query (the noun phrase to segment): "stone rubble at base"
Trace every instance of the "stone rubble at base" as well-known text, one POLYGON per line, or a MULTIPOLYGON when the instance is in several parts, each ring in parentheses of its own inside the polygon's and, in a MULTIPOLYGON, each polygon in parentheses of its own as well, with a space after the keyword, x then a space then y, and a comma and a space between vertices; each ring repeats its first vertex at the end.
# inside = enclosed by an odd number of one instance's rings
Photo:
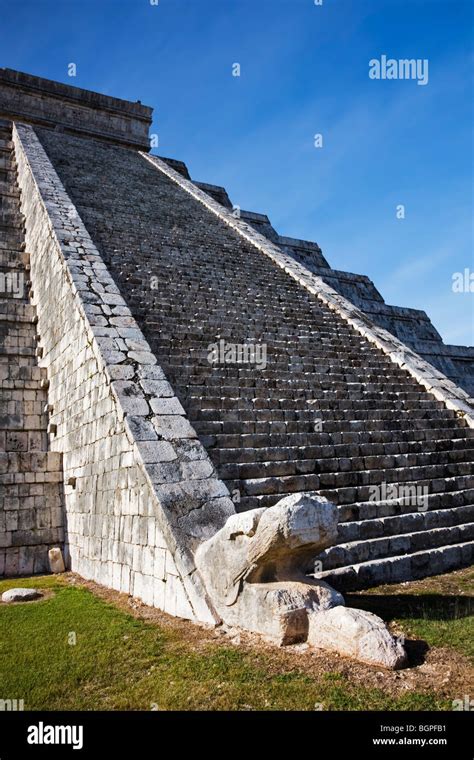
POLYGON ((40 598, 44 595, 39 590, 32 588, 23 588, 19 587, 10 589, 2 593, 1 601, 4 603, 23 602, 35 600, 40 598))

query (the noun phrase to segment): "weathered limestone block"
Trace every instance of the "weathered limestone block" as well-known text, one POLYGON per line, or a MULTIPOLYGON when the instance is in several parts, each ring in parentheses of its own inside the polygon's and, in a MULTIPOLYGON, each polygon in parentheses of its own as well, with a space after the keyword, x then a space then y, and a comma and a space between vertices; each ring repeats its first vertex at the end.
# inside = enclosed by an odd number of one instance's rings
POLYGON ((17 602, 21 602, 34 600, 40 598, 42 595, 42 593, 36 589, 28 588, 15 588, 5 591, 2 595, 2 602, 6 603, 17 602))
POLYGON ((321 610, 344 604, 344 597, 323 581, 311 581, 306 582, 296 581, 281 581, 265 583, 245 583, 236 603, 225 608, 221 615, 227 624, 262 634, 266 638, 281 646, 303 642, 307 640, 309 619, 321 610))
POLYGON ((340 653, 367 663, 393 669, 401 668, 406 663, 406 655, 402 642, 391 635, 382 620, 371 612, 340 606, 309 615, 308 642, 313 646, 340 653))
POLYGON ((65 571, 65 566, 62 554, 61 549, 57 547, 49 549, 48 556, 50 569, 52 573, 61 573, 65 571))

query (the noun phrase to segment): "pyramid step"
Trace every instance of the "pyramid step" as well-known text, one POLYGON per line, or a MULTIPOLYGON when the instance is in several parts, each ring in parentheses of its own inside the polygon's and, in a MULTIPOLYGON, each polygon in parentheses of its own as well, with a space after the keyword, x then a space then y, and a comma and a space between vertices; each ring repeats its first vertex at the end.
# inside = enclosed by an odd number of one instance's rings
POLYGON ((10 399, 6 398, 2 395, 0 402, 0 415, 13 415, 24 414, 25 416, 32 415, 43 415, 43 410, 45 403, 44 389, 25 391, 22 389, 17 389, 18 398, 14 398, 10 399))
POLYGON ((16 361, 16 357, 35 357, 36 355, 34 345, 30 346, 19 345, 17 341, 0 341, 0 357, 10 357, 10 361, 16 361))
POLYGON ((397 481, 399 473, 411 472, 413 468, 440 467, 445 465, 474 462, 474 448, 442 452, 438 451, 429 453, 391 456, 387 455, 364 457, 348 457, 337 459, 328 458, 322 459, 311 458, 307 459, 301 458, 289 460, 223 464, 218 466, 219 476, 225 480, 234 479, 241 479, 308 474, 352 472, 382 470, 386 474, 387 469, 393 471, 397 481))
POLYGON ((18 366, 17 364, 9 363, 7 364, 0 364, 0 383, 7 384, 5 387, 10 387, 9 384, 13 384, 17 387, 35 387, 43 380, 47 378, 47 372, 46 368, 38 367, 36 363, 29 366, 18 366))
POLYGON ((172 348, 168 350, 156 339, 153 343, 154 350, 161 356, 168 356, 168 363, 170 367, 195 367, 223 369, 235 367, 242 372, 253 372, 256 365, 259 372, 263 370, 274 371, 284 370, 289 364, 303 371, 310 371, 320 365, 326 368, 330 367, 335 370, 341 370, 347 367, 354 367, 358 368, 365 366, 374 370, 384 368, 388 368, 389 364, 378 357, 369 356, 365 360, 358 345, 348 346, 346 341, 332 341, 326 344, 320 340, 314 349, 300 350, 296 356, 294 346, 291 340, 283 342, 278 346, 265 342, 266 351, 265 362, 255 353, 255 359, 239 361, 235 359, 227 361, 212 358, 205 340, 199 348, 188 347, 185 340, 175 341, 172 348), (345 360, 341 361, 341 349, 344 345, 345 351, 345 360))
POLYGON ((28 483, 43 484, 55 484, 60 485, 63 481, 63 474, 62 470, 54 471, 48 471, 40 469, 42 470, 20 472, 15 470, 8 473, 0 472, 0 487, 15 486, 21 486, 28 483))
POLYGON ((362 589, 381 584, 387 584, 419 579, 433 575, 445 573, 471 565, 474 559, 474 542, 470 542, 454 544, 422 550, 408 555, 395 556, 382 559, 373 560, 315 574, 315 578, 322 579, 341 591, 348 591, 362 589))
MULTIPOLYGON (((361 392, 378 392, 384 388, 391 393, 403 392, 409 389, 411 385, 398 382, 392 382, 388 377, 385 385, 380 377, 370 380, 367 376, 364 382, 356 382, 355 376, 351 377, 325 373, 317 377, 311 376, 307 373, 301 376, 297 374, 280 379, 263 376, 245 378, 241 377, 222 376, 217 373, 209 374, 202 376, 186 376, 186 385, 183 385, 182 376, 178 378, 174 376, 163 362, 159 362, 167 375, 182 397, 186 398, 192 395, 201 394, 203 398, 220 396, 251 398, 268 398, 270 394, 278 394, 278 398, 291 398, 302 397, 313 398, 336 392, 342 393, 361 392)), ((412 384, 411 388, 419 391, 419 385, 412 384)))
POLYGON ((409 554, 437 547, 474 541, 474 523, 441 527, 433 527, 415 532, 376 538, 372 539, 368 538, 347 543, 340 543, 327 549, 317 557, 325 571, 329 571, 337 568, 404 554, 409 554))
POLYGON ((398 485, 398 492, 407 496, 393 497, 391 491, 388 500, 375 500, 376 493, 373 486, 343 487, 328 489, 321 486, 319 476, 301 476, 264 479, 265 483, 255 481, 225 481, 230 492, 237 494, 238 511, 272 506, 291 493, 305 491, 317 491, 328 500, 340 507, 340 521, 347 520, 368 519, 378 516, 397 514, 401 511, 412 511, 413 494, 422 493, 425 504, 435 504, 437 508, 444 508, 444 504, 451 504, 450 493, 455 491, 456 505, 465 504, 464 497, 472 499, 471 493, 474 486, 474 477, 470 475, 458 475, 458 476, 411 482, 407 481, 398 485))
POLYGON ((11 182, 0 176, 0 196, 2 196, 16 199, 18 201, 21 194, 19 189, 16 183, 11 182))
POLYGON ((394 419, 392 415, 379 412, 377 418, 363 415, 356 419, 349 415, 330 413, 326 413, 320 423, 316 416, 309 420, 291 421, 280 420, 246 421, 242 420, 220 421, 213 421, 191 420, 195 429, 200 436, 235 434, 241 435, 276 434, 288 435, 296 433, 309 434, 319 430, 328 433, 335 433, 345 431, 362 432, 367 429, 369 421, 372 431, 383 431, 391 427, 393 435, 396 439, 398 431, 419 430, 441 427, 456 429, 459 423, 454 413, 447 409, 431 411, 428 418, 418 411, 417 417, 399 414, 398 418, 394 419))
POLYGON ((465 485, 458 491, 455 486, 446 491, 430 492, 429 486, 415 484, 408 484, 405 491, 399 490, 394 494, 389 494, 389 498, 381 500, 372 500, 341 505, 338 510, 339 514, 339 524, 368 521, 406 514, 414 512, 414 504, 418 504, 416 511, 421 506, 424 512, 448 509, 448 510, 469 505, 474 502, 474 488, 465 485))
POLYGON ((421 388, 415 383, 406 382, 387 367, 367 367, 363 382, 360 378, 364 368, 357 364, 348 362, 343 368, 335 367, 320 362, 302 367, 289 361, 280 361, 280 366, 267 364, 266 368, 255 366, 243 368, 236 365, 225 366, 193 363, 186 361, 172 363, 151 345, 152 350, 166 374, 182 387, 184 396, 199 395, 200 386, 207 386, 210 392, 203 394, 213 398, 228 395, 232 397, 240 397, 239 388, 263 388, 320 389, 333 390, 339 388, 332 383, 343 384, 341 388, 362 392, 381 390, 381 386, 390 393, 410 391, 420 392, 421 388), (235 388, 237 393, 220 392, 222 387, 235 388))
POLYGON ((0 228, 0 244, 1 248, 6 249, 20 245, 24 244, 24 236, 23 231, 13 228, 4 230, 0 228))
POLYGON ((368 367, 363 382, 360 378, 361 367, 349 367, 339 370, 335 368, 318 366, 314 368, 308 368, 303 371, 287 364, 277 370, 271 369, 239 369, 234 366, 225 368, 182 364, 180 373, 178 364, 171 368, 168 362, 163 360, 159 352, 153 351, 166 374, 178 385, 184 396, 198 395, 201 386, 207 386, 208 391, 204 396, 223 396, 238 397, 242 395, 241 389, 246 388, 257 389, 274 388, 284 392, 288 387, 291 391, 321 389, 332 390, 379 391, 382 386, 391 393, 399 391, 415 390, 419 392, 420 385, 405 383, 398 376, 391 374, 389 369, 380 368, 373 372, 368 367))
POLYGON ((0 225, 3 229, 3 227, 13 229, 24 229, 24 217, 17 207, 16 209, 6 209, 0 208, 0 225))
POLYGON ((6 402, 10 404, 15 404, 15 411, 9 412, 4 412, 0 410, 0 430, 11 431, 43 431, 47 430, 48 418, 46 414, 31 414, 23 413, 21 402, 6 402))
POLYGON ((15 162, 14 157, 11 152, 1 151, 0 154, 0 171, 12 171, 16 170, 16 166, 15 162))
MULTIPOLYGON (((402 487, 410 492, 426 488, 428 494, 470 489, 474 487, 474 475, 470 474, 461 474, 449 476, 445 475, 433 479, 429 479, 412 481, 404 481, 398 485, 399 493, 402 487)), ((384 480, 379 483, 370 485, 362 485, 357 487, 351 486, 332 487, 328 488, 321 486, 320 491, 321 495, 339 505, 347 505, 359 502, 369 502, 377 494, 375 487, 383 486, 384 480)), ((387 481, 386 490, 391 485, 396 485, 393 480, 387 481)), ((472 467, 462 466, 472 474, 472 467)))
POLYGON ((354 377, 353 382, 360 382, 361 370, 364 370, 364 383, 382 382, 398 384, 405 381, 396 371, 394 365, 388 366, 375 361, 364 363, 359 359, 349 357, 343 363, 325 356, 323 353, 317 354, 314 360, 303 365, 292 362, 288 355, 278 360, 268 356, 266 366, 234 363, 222 364, 206 362, 192 362, 187 352, 181 357, 164 357, 161 351, 152 346, 154 352, 163 366, 171 374, 178 372, 186 373, 191 384, 198 384, 203 378, 212 377, 215 384, 219 384, 223 378, 236 378, 240 381, 246 379, 256 381, 290 381, 294 384, 301 380, 313 382, 320 380, 343 378, 350 382, 349 378, 354 377), (296 372, 302 377, 295 376, 296 372))
MULTIPOLYGON (((21 414, 43 413, 43 408, 47 401, 47 391, 40 383, 36 383, 32 388, 20 387, 20 383, 10 388, 5 387, 5 385, 2 381, 1 387, 2 391, 0 403, 0 406, 4 414, 8 412, 8 403, 14 402, 22 405, 21 414), (39 405, 36 408, 32 406, 35 402, 39 405)), ((20 413, 19 407, 14 413, 20 413)))
POLYGON ((29 270, 30 264, 30 257, 29 253, 15 250, 2 250, 0 253, 0 270, 6 272, 10 269, 18 270, 25 274, 25 270, 29 270))
POLYGON ((241 448, 258 448, 262 447, 316 445, 320 446, 382 444, 391 443, 395 444, 408 442, 413 443, 430 441, 458 439, 462 438, 469 439, 474 439, 474 429, 466 427, 456 427, 454 437, 452 428, 426 428, 414 429, 399 431, 386 430, 323 432, 303 434, 299 433, 281 434, 232 434, 204 435, 200 436, 203 445, 210 450, 214 449, 241 448))
POLYGON ((46 452, 48 448, 48 435, 46 431, 10 431, 0 430, 0 450, 6 452, 32 452, 30 453, 46 452))
MULTIPOLYGON (((346 395, 365 393, 381 393, 385 389, 394 394, 400 392, 406 391, 407 386, 399 384, 387 386, 381 383, 347 383, 341 380, 329 379, 325 375, 325 380, 311 383, 307 382, 305 386, 300 379, 296 378, 293 386, 280 384, 279 386, 275 383, 271 392, 276 398, 294 400, 298 398, 314 400, 318 396, 331 398, 335 395, 340 398, 342 393, 346 395)), ((162 365, 173 386, 185 403, 188 397, 199 393, 203 401, 208 398, 224 398, 261 399, 268 400, 270 396, 270 386, 268 382, 258 385, 254 383, 247 385, 210 384, 206 386, 191 383, 184 385, 180 382, 176 382, 162 365)))
POLYGON ((199 343, 189 340, 186 336, 174 335, 172 341, 166 337, 166 326, 164 325, 161 332, 153 339, 154 346, 159 353, 170 356, 171 363, 178 364, 183 361, 203 366, 210 365, 219 367, 232 366, 239 366, 244 369, 264 362, 255 360, 265 358, 265 363, 269 368, 289 360, 296 366, 314 366, 316 356, 328 361, 336 367, 342 367, 341 359, 342 349, 344 349, 344 356, 355 366, 367 365, 373 367, 390 366, 385 355, 379 356, 365 353, 360 343, 349 338, 336 338, 328 333, 318 336, 318 342, 313 346, 302 346, 295 353, 295 335, 284 339, 276 336, 262 340, 253 340, 248 342, 236 340, 237 345, 244 344, 248 353, 250 346, 261 351, 265 350, 265 354, 250 354, 239 359, 238 354, 228 356, 219 354, 220 344, 212 341, 212 336, 205 336, 199 343))
POLYGON ((15 197, 10 194, 6 194, 4 195, 0 195, 0 209, 2 213, 21 213, 19 197, 15 197))
POLYGON ((16 166, 15 168, 0 168, 0 180, 6 184, 13 184, 16 182, 17 172, 16 166))
POLYGON ((38 472, 53 473, 62 470, 62 454, 58 452, 44 451, 26 452, 11 451, 7 452, 0 452, 0 473, 13 472, 17 473, 38 472))
MULTIPOLYGON (((15 364, 20 367, 26 367, 35 366, 37 363, 36 357, 28 356, 22 356, 17 354, 15 358, 15 364)), ((11 358, 6 354, 0 354, 0 367, 4 367, 11 363, 11 358)))
POLYGON ((171 356, 184 352, 190 355, 196 360, 209 360, 210 352, 215 356, 216 349, 228 351, 233 345, 263 346, 268 357, 292 356, 294 361, 303 363, 310 360, 321 351, 329 351, 337 361, 346 353, 356 360, 358 351, 360 360, 387 365, 391 362, 386 355, 374 353, 360 334, 353 332, 349 326, 341 330, 335 330, 332 324, 314 315, 296 329, 291 318, 285 319, 277 309, 267 314, 266 328, 262 329, 262 323, 252 319, 251 307, 242 303, 237 307, 239 311, 232 314, 218 316, 213 322, 204 305, 199 313, 193 314, 193 306, 187 302, 189 320, 184 322, 181 314, 173 318, 169 312, 162 314, 158 323, 153 323, 146 319, 146 328, 150 333, 155 346, 171 356), (231 326, 227 329, 222 327, 224 319, 228 319, 231 326), (338 354, 333 352, 335 348, 345 350, 338 354))
POLYGON ((9 299, 8 301, 4 300, 0 300, 0 322, 20 322, 35 323, 36 319, 36 308, 31 304, 15 299, 9 299))
POLYGON ((373 487, 388 484, 428 483, 428 492, 451 489, 442 487, 444 483, 453 485, 452 480, 466 478, 466 487, 472 487, 474 483, 473 467, 468 461, 446 465, 434 465, 418 467, 395 468, 387 470, 380 470, 291 475, 285 476, 273 476, 243 479, 223 479, 230 490, 238 489, 243 496, 249 496, 319 490, 324 495, 332 488, 332 499, 335 500, 343 494, 350 493, 349 489, 359 494, 351 501, 362 501, 369 500, 375 491, 373 487))
POLYGON ((360 444, 320 445, 292 446, 217 448, 210 449, 209 453, 215 465, 238 464, 266 462, 282 462, 312 459, 316 460, 379 456, 415 456, 437 452, 464 451, 474 446, 469 438, 459 438, 453 439, 449 437, 443 439, 422 442, 418 441, 407 442, 373 443, 360 444))
POLYGON ((35 325, 23 322, 0 322, 0 342, 13 341, 19 341, 23 340, 29 344, 27 345, 36 345, 36 334, 35 325))
POLYGON ((13 302, 20 303, 29 304, 28 291, 26 287, 26 281, 23 277, 16 276, 4 277, 2 282, 0 277, 0 279, 3 289, 0 293, 0 301, 9 303, 13 302))
MULTIPOLYGON (((353 401, 349 398, 344 400, 333 400, 329 402, 318 399, 313 402, 307 401, 300 404, 298 408, 288 406, 284 401, 270 401, 268 407, 248 408, 230 408, 223 410, 200 408, 195 405, 191 408, 186 404, 188 415, 191 421, 217 423, 225 421, 244 421, 248 422, 279 421, 313 421, 316 419, 334 419, 333 415, 349 414, 352 419, 365 419, 374 412, 374 403, 369 401, 365 402, 357 400, 353 401)), ((425 413, 433 411, 446 411, 443 402, 427 399, 422 401, 404 402, 386 401, 377 403, 377 410, 381 413, 390 412, 398 416, 402 413, 407 414, 414 412, 425 413)), ((380 419, 372 416, 371 418, 380 419)))
POLYGON ((0 240, 0 253, 3 251, 14 251, 23 252, 25 249, 25 244, 22 240, 24 235, 21 235, 21 239, 18 242, 10 238, 7 240, 0 240))
MULTIPOLYGON (((364 520, 343 522, 339 524, 338 535, 338 544, 347 547, 358 541, 364 541, 368 539, 382 538, 446 527, 474 523, 474 504, 443 509, 424 510, 424 506, 430 506, 427 501, 422 508, 412 505, 417 511, 403 513, 396 515, 372 518, 364 520)), ((325 552, 330 553, 331 547, 325 552)))
MULTIPOLYGON (((435 397, 432 397, 425 392, 386 392, 380 391, 376 392, 351 390, 344 395, 337 391, 327 392, 319 399, 309 399, 303 397, 295 398, 285 397, 277 400, 278 408, 293 409, 308 409, 309 405, 318 406, 323 403, 328 404, 343 404, 349 395, 351 402, 359 401, 367 403, 382 400, 386 402, 394 401, 401 402, 419 402, 433 401, 435 397)), ((213 409, 219 411, 234 410, 273 409, 276 398, 247 398, 216 395, 203 397, 193 395, 185 397, 188 410, 198 409, 204 411, 213 409)))

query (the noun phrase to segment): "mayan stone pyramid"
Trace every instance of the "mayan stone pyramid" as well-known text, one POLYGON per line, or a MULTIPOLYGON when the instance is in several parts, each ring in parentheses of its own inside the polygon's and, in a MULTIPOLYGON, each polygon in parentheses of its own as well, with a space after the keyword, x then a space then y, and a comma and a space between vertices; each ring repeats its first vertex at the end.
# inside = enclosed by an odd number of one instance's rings
POLYGON ((243 587, 290 582, 298 571, 313 584, 322 580, 340 590, 423 577, 468 565, 472 560, 474 529, 474 348, 445 345, 424 311, 387 305, 368 277, 332 269, 316 243, 279 236, 265 214, 234 210, 224 188, 192 180, 183 162, 149 154, 151 108, 6 69, 0 69, 0 141, 1 387, 0 574, 15 575, 49 571, 49 549, 61 548, 67 568, 181 617, 212 623, 232 610, 243 587))

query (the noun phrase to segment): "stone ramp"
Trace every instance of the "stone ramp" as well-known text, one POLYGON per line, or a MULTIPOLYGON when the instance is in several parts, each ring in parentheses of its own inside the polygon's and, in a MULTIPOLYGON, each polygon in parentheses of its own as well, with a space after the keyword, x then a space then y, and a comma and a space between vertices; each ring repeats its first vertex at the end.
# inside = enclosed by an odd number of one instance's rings
MULTIPOLYGON (((158 169, 133 151, 37 129, 44 146, 130 308, 233 497, 238 510, 272 506, 288 493, 317 491, 339 506, 341 543, 321 556, 322 572, 358 585, 413 577, 465 565, 472 559, 473 429, 334 312, 298 284, 268 258, 212 214, 158 169), (266 345, 266 364, 208 363, 210 345, 266 345)), ((167 395, 165 383, 157 392, 167 395)))
POLYGON ((0 328, 0 575, 12 576, 48 571, 48 548, 62 545, 64 538, 62 500, 62 460, 60 454, 48 450, 47 378, 45 370, 37 365, 41 350, 36 329, 35 309, 30 300, 31 289, 29 260, 24 241, 24 222, 19 206, 20 195, 16 181, 16 167, 11 139, 11 123, 2 120, 0 126, 0 328))

